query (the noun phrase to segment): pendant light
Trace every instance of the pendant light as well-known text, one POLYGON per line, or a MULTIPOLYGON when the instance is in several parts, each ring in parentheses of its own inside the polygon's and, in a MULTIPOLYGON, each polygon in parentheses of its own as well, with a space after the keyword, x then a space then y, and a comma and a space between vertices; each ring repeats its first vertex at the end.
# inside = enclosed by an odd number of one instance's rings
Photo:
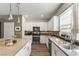
POLYGON ((11 11, 11 2, 10 4, 10 9, 9 16, 8 20, 13 20, 13 17, 11 13, 12 9, 11 11))
POLYGON ((18 13, 18 21, 16 22, 20 23, 20 19, 19 12, 19 7, 20 3, 17 3, 18 13))

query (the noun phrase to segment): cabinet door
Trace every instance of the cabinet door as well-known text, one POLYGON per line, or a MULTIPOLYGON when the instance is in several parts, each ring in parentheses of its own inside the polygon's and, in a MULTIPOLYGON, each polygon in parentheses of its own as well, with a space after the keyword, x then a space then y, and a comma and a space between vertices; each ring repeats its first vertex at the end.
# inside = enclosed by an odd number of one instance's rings
POLYGON ((57 47, 53 42, 52 44, 52 56, 66 56, 64 52, 57 47))
POLYGON ((31 52, 31 45, 32 41, 30 40, 19 52, 14 56, 29 56, 31 52))
POLYGON ((48 23, 48 29, 47 27, 48 31, 53 31, 53 20, 55 19, 51 18, 48 23))
POLYGON ((42 43, 46 44, 47 48, 48 46, 48 37, 44 35, 40 35, 40 41, 41 45, 42 43))
POLYGON ((42 35, 40 37, 40 43, 46 43, 46 36, 42 35))
POLYGON ((31 42, 28 42, 26 46, 25 52, 27 53, 25 53, 28 57, 31 53, 31 42))
POLYGON ((25 45, 24 50, 23 52, 24 56, 28 56, 28 51, 27 50, 28 46, 26 46, 25 45))
POLYGON ((24 47, 14 56, 25 56, 25 51, 26 47, 24 47))
POLYGON ((52 56, 55 56, 55 47, 53 42, 52 45, 52 56))
POLYGON ((53 30, 55 31, 59 31, 59 20, 58 16, 54 16, 53 19, 53 30))
POLYGON ((62 52, 58 47, 56 50, 56 56, 66 56, 64 52, 62 52))
POLYGON ((29 43, 28 46, 27 50, 28 49, 29 50, 28 55, 29 57, 31 53, 31 43, 29 43))

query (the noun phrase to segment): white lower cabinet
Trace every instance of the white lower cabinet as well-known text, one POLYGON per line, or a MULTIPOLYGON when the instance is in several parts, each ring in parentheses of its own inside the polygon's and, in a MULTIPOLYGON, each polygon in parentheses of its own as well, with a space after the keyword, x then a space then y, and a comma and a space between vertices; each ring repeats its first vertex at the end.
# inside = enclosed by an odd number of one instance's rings
POLYGON ((52 51, 51 52, 52 56, 55 56, 55 46, 52 42, 52 50, 51 48, 52 51))
POLYGON ((44 35, 41 35, 40 38, 40 43, 46 43, 47 39, 48 38, 44 35))
POLYGON ((53 42, 52 44, 52 56, 67 56, 64 52, 57 47, 53 42))
POLYGON ((31 42, 27 42, 29 43, 25 43, 27 44, 17 53, 16 54, 15 56, 29 56, 31 52, 31 42))
POLYGON ((42 44, 46 44, 47 48, 48 46, 48 37, 44 35, 41 35, 40 38, 40 43, 42 44))

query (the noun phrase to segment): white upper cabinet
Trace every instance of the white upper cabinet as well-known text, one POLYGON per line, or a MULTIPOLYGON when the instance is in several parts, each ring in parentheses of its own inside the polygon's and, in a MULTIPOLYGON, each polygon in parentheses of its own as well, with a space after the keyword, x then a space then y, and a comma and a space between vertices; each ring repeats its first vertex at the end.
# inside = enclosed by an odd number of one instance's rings
POLYGON ((59 17, 57 16, 53 16, 53 31, 59 31, 59 17))
POLYGON ((49 20, 48 25, 48 30, 51 31, 59 31, 59 17, 58 16, 54 16, 49 20))
POLYGON ((53 18, 49 20, 48 23, 48 31, 53 31, 53 18))

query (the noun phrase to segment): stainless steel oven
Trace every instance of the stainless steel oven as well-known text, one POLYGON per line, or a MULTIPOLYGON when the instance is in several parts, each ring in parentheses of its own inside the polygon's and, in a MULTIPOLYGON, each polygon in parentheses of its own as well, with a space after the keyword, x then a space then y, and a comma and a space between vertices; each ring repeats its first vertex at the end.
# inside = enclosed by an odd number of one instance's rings
POLYGON ((33 27, 33 30, 32 41, 33 44, 39 44, 40 42, 40 36, 39 31, 40 33, 40 27, 33 27))

